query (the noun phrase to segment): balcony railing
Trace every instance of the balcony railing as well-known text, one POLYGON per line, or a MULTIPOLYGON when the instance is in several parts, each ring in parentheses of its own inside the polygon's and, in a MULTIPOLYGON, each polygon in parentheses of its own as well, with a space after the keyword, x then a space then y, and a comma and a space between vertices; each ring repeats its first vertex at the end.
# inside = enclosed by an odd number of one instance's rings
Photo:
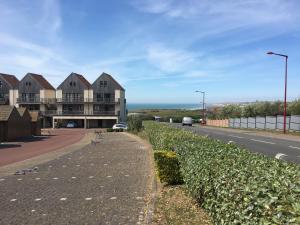
POLYGON ((9 102, 9 98, 7 97, 0 97, 0 104, 4 105, 2 104, 8 104, 9 102))
POLYGON ((57 103, 77 103, 81 104, 84 103, 84 98, 82 97, 78 97, 80 98, 58 98, 56 99, 57 103))
POLYGON ((94 109, 93 114, 94 115, 108 115, 115 116, 116 115, 115 111, 95 111, 94 109))
POLYGON ((65 110, 61 111, 56 111, 56 115, 99 115, 97 116, 101 115, 105 115, 116 116, 116 115, 115 111, 95 111, 91 112, 77 111, 73 110, 75 111, 69 110, 65 110))
POLYGON ((17 98, 17 103, 22 104, 54 104, 56 103, 56 99, 54 98, 48 98, 32 97, 20 97, 22 98, 17 98))
POLYGON ((106 98, 94 98, 93 102, 95 103, 102 104, 113 104, 120 103, 120 98, 116 99, 106 98))

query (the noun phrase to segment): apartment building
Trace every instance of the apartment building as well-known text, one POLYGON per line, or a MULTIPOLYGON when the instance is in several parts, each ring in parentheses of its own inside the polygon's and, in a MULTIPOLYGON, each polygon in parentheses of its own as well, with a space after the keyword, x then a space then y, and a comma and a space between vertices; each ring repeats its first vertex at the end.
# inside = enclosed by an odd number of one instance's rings
POLYGON ((111 127, 118 122, 125 121, 126 117, 126 107, 125 90, 111 75, 104 73, 91 85, 82 75, 75 73, 71 73, 58 87, 56 91, 57 114, 53 116, 53 126, 58 126, 65 127, 70 121, 75 122, 78 127, 90 128, 103 127, 111 127))
POLYGON ((19 81, 14 75, 0 74, 0 104, 5 104, 20 107, 25 107, 31 112, 37 113, 41 119, 42 127, 65 127, 70 122, 75 123, 77 127, 88 128, 106 127, 111 127, 118 122, 124 122, 126 119, 126 107, 125 90, 110 74, 103 73, 91 84, 80 74, 72 72, 56 89, 41 75, 32 73, 28 73, 19 81))
POLYGON ((0 105, 10 105, 12 106, 17 105, 18 92, 19 80, 13 75, 6 74, 0 73, 0 105))
POLYGON ((56 104, 55 93, 56 95, 55 89, 42 75, 31 73, 27 73, 19 83, 17 103, 19 107, 24 107, 31 111, 39 111, 40 113, 43 127, 52 127, 52 116, 56 114, 56 104))

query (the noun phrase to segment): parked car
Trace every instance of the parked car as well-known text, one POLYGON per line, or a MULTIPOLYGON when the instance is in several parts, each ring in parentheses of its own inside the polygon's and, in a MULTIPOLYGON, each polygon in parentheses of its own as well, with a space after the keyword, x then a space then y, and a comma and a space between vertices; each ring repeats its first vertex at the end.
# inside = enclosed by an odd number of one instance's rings
POLYGON ((112 128, 114 130, 120 129, 125 130, 129 129, 128 128, 127 125, 119 123, 120 124, 114 124, 112 128))
POLYGON ((73 128, 77 127, 76 123, 74 121, 70 121, 68 122, 66 127, 69 128, 73 128))
POLYGON ((192 126, 193 122, 193 119, 190 117, 183 117, 182 122, 182 126, 189 125, 187 126, 192 126))

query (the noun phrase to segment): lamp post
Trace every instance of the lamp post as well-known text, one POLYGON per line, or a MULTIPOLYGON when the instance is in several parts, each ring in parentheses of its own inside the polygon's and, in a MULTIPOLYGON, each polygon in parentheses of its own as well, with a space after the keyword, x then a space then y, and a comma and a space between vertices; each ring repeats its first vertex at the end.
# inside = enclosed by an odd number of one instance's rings
POLYGON ((283 131, 284 129, 284 135, 286 132, 286 109, 287 105, 286 100, 287 96, 286 98, 287 92, 287 71, 288 59, 288 55, 280 54, 272 52, 267 52, 267 54, 271 55, 275 55, 280 56, 285 58, 285 80, 284 97, 284 126, 283 131))
POLYGON ((205 110, 204 112, 205 104, 205 93, 206 92, 197 90, 194 92, 201 93, 202 93, 203 97, 203 99, 202 104, 203 102, 202 107, 202 113, 203 119, 202 124, 205 124, 205 110))

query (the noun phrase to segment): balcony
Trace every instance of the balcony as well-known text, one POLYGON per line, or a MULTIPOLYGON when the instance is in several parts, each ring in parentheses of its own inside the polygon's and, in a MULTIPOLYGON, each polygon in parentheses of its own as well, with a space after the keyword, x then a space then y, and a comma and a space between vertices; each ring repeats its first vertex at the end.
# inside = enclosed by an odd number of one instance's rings
POLYGON ((20 97, 22 98, 17 98, 17 103, 22 104, 54 104, 56 103, 56 99, 54 98, 48 98, 32 97, 20 97))
POLYGON ((120 99, 117 99, 117 102, 116 99, 108 98, 94 98, 93 102, 96 104, 113 104, 120 103, 120 99))
POLYGON ((40 97, 20 97, 22 98, 17 98, 17 103, 22 104, 40 104, 42 103, 40 97))
POLYGON ((94 109, 93 114, 94 115, 105 115, 116 116, 116 115, 115 111, 95 111, 94 109))
POLYGON ((66 104, 83 104, 85 102, 83 97, 78 97, 80 98, 57 98, 56 101, 57 103, 66 104))
POLYGON ((9 98, 7 97, 0 97, 0 105, 5 105, 9 104, 9 98))
POLYGON ((80 111, 70 110, 64 110, 62 111, 57 111, 56 115, 85 115, 84 111, 80 111))

